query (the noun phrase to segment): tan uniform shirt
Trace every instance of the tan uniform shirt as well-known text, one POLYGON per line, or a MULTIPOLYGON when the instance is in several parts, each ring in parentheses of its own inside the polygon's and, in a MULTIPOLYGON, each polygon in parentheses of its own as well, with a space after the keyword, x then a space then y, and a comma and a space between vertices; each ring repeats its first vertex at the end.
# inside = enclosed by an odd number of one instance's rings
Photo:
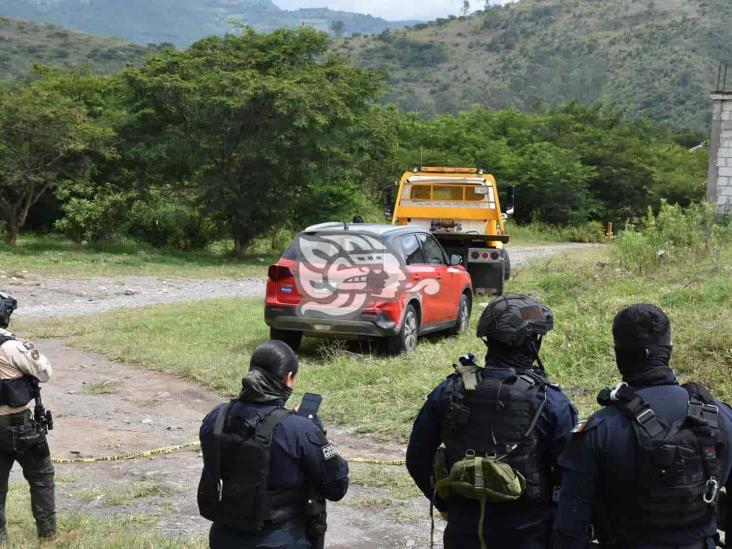
MULTIPOLYGON (((38 352, 31 344, 26 344, 19 341, 11 340, 0 345, 0 380, 7 380, 20 378, 26 375, 35 377, 41 382, 46 382, 50 380, 52 373, 52 368, 46 357, 38 352)), ((26 406, 19 408, 7 406, 0 406, 0 415, 7 415, 21 412, 26 409, 31 409, 34 403, 30 402, 26 406)), ((0 335, 9 336, 14 334, 0 328, 0 335)))

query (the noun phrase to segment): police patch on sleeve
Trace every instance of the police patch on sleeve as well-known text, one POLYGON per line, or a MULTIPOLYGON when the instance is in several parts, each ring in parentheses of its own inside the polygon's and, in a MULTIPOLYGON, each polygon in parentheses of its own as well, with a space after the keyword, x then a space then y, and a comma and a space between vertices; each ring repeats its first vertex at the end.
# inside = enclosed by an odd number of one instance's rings
POLYGON ((337 456, 337 452, 334 445, 331 443, 329 443, 321 447, 321 452, 322 450, 324 460, 329 461, 333 459, 337 456))

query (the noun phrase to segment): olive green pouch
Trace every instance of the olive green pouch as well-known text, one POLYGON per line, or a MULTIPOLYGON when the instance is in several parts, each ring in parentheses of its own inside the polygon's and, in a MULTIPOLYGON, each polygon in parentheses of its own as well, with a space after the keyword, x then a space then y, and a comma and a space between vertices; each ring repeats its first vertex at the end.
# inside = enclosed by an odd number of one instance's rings
POLYGON ((526 479, 508 464, 495 457, 488 457, 468 456, 453 465, 448 477, 437 482, 436 489, 438 495, 444 499, 449 499, 451 495, 458 495, 469 499, 482 500, 493 503, 505 503, 515 501, 521 497, 526 487, 526 479))

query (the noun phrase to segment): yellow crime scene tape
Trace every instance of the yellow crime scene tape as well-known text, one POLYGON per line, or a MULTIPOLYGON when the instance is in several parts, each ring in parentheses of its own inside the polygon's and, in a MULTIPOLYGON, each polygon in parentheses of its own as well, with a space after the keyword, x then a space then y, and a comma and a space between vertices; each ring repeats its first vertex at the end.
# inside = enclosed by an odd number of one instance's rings
MULTIPOLYGON (((107 456, 91 457, 63 458, 55 457, 51 458, 52 463, 57 464, 83 464, 133 460, 165 455, 174 453, 188 449, 200 449, 200 441, 192 441, 190 442, 151 450, 107 456)), ((389 466, 402 466, 406 464, 405 460, 382 460, 358 457, 343 457, 348 461, 354 463, 389 466)))

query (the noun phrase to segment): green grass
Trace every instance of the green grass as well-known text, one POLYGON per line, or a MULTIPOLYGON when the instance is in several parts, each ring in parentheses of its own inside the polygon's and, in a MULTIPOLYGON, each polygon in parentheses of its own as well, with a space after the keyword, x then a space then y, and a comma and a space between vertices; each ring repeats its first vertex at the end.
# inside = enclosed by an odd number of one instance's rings
POLYGON ((506 231, 510 238, 509 251, 511 245, 532 245, 563 242, 598 243, 606 241, 606 229, 599 223, 593 222, 572 226, 558 226, 537 222, 525 225, 518 225, 510 220, 506 226, 506 231))
MULTIPOLYGON (((159 517, 137 514, 119 518, 99 518, 87 513, 64 514, 57 516, 59 535, 54 541, 44 543, 41 547, 49 547, 83 549, 96 549, 100 548, 123 549, 132 547, 141 549, 184 548, 197 549, 207 547, 203 540, 166 537, 148 532, 156 526, 159 517)), ((24 482, 12 483, 7 500, 6 516, 8 521, 9 547, 39 547, 31 511, 28 485, 24 482)))
POLYGON ((95 395, 107 395, 116 393, 122 383, 118 381, 106 380, 106 381, 94 383, 83 383, 83 391, 88 394, 95 395))
POLYGON ((205 278, 224 277, 231 278, 254 277, 266 277, 266 270, 277 254, 261 254, 241 259, 235 259, 229 256, 223 244, 204 251, 185 252, 172 250, 162 250, 134 242, 115 242, 91 244, 84 246, 60 237, 47 236, 41 237, 23 236, 13 248, 0 242, 0 275, 28 278, 34 274, 57 276, 120 276, 129 275, 174 276, 193 278, 205 278))
MULTIPOLYGON (((527 293, 552 306, 556 317, 556 328, 547 338, 541 351, 551 378, 563 385, 585 416, 597 407, 595 397, 599 390, 617 379, 611 337, 611 319, 620 308, 636 302, 653 302, 665 308, 672 319, 676 349, 673 364, 683 379, 694 379, 707 384, 721 398, 732 399, 729 371, 732 367, 732 318, 728 313, 732 300, 732 249, 726 248, 720 258, 662 267, 652 274, 640 275, 613 266, 608 258, 609 250, 603 248, 555 257, 539 265, 519 271, 508 284, 508 291, 527 293)), ((104 353, 109 357, 193 379, 225 395, 236 395, 252 349, 269 336, 263 320, 262 301, 255 298, 201 302, 193 315, 189 305, 174 305, 116 312, 99 317, 19 327, 38 336, 65 336, 73 346, 104 353)), ((426 394, 452 371, 451 364, 462 354, 471 351, 482 357, 486 348, 471 332, 456 338, 436 336, 421 339, 417 352, 399 357, 386 357, 354 347, 306 339, 301 353, 302 367, 297 389, 324 394, 323 416, 328 423, 351 426, 387 439, 405 439, 426 394)), ((474 325, 482 307, 477 303, 473 317, 474 325)))

